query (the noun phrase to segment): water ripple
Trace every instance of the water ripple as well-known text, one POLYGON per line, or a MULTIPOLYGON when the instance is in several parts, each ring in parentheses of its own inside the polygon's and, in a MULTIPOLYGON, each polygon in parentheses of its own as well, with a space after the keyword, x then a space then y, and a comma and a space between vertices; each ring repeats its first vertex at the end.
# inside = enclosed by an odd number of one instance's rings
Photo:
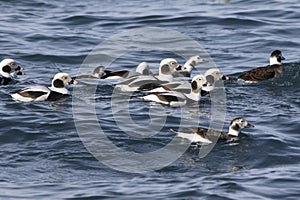
MULTIPOLYGON (((0 87, 0 109, 1 115, 0 150, 0 198, 25 199, 85 199, 114 198, 155 198, 254 199, 296 199, 299 192, 299 128, 300 101, 299 96, 299 75, 300 71, 299 54, 299 5, 293 1, 247 1, 212 0, 207 2, 185 1, 140 1, 136 0, 115 2, 108 0, 102 1, 88 0, 84 2, 35 0, 30 2, 14 1, 0 1, 2 9, 0 39, 1 49, 0 58, 14 57, 26 70, 26 76, 19 78, 16 84, 0 87), (268 64, 269 53, 275 49, 281 49, 286 59, 284 63, 285 70, 281 77, 256 84, 239 85, 235 82, 225 83, 226 93, 227 114, 224 129, 226 131, 232 118, 242 116, 255 125, 255 128, 243 131, 237 145, 219 142, 205 158, 199 158, 199 147, 191 146, 177 161, 162 169, 144 174, 132 174, 115 171, 97 160, 85 147, 76 131, 72 110, 74 105, 81 111, 83 128, 90 128, 95 134, 99 131, 85 109, 85 105, 91 105, 95 102, 96 116, 107 137, 117 146, 124 150, 141 153, 152 152, 163 147, 176 136, 168 129, 176 129, 181 119, 188 121, 199 119, 199 125, 208 127, 211 119, 210 100, 203 98, 199 106, 201 111, 199 115, 195 111, 195 106, 188 109, 183 115, 179 110, 142 101, 135 97, 130 100, 130 110, 132 119, 137 125, 146 126, 150 123, 149 113, 153 108, 160 111, 152 115, 154 125, 159 125, 162 116, 166 116, 165 126, 157 133, 147 132, 151 137, 140 138, 127 134, 137 130, 122 130, 117 124, 111 108, 111 95, 115 83, 105 81, 83 80, 76 87, 83 92, 79 95, 61 102, 19 103, 12 100, 9 94, 28 85, 49 85, 58 68, 75 76, 82 62, 92 49, 101 42, 117 33, 139 27, 164 27, 178 31, 201 43, 224 74, 235 76, 254 67, 268 64)), ((113 69, 131 69, 143 60, 149 62, 152 70, 157 73, 159 61, 166 57, 175 57, 181 64, 185 60, 172 52, 164 52, 151 49, 122 55, 108 68, 113 69)), ((167 40, 154 42, 145 46, 156 44, 165 46, 171 43, 183 44, 185 41, 166 35, 167 40)), ((199 52, 192 45, 181 51, 199 52)), ((85 66, 90 73, 100 62, 94 66, 85 66)), ((197 69, 202 72, 206 66, 198 65, 197 69)), ((100 52, 104 55, 111 55, 111 52, 100 52)), ((118 119, 126 120, 124 116, 118 119)))

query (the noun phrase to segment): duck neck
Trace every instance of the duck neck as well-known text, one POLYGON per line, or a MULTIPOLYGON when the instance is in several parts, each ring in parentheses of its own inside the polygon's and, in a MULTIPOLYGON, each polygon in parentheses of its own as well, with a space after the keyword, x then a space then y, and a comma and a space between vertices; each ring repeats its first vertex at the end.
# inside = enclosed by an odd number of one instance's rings
POLYGON ((157 76, 158 79, 162 81, 166 81, 170 82, 173 81, 173 76, 172 75, 164 74, 159 74, 159 76, 157 76))
POLYGON ((232 126, 234 127, 229 127, 228 135, 238 137, 239 133, 240 132, 238 127, 232 126))
POLYGON ((200 97, 200 93, 198 88, 197 90, 192 90, 187 96, 188 98, 194 101, 199 101, 200 97))
POLYGON ((281 62, 278 61, 277 57, 270 57, 269 61, 270 63, 270 65, 275 65, 276 64, 281 65, 281 62))

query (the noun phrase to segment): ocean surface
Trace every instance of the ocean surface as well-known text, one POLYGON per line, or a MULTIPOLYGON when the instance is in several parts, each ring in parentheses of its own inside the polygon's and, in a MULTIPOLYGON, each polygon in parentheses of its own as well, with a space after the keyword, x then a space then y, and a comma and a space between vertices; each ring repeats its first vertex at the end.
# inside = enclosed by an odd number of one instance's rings
POLYGON ((300 199, 300 194, 300 97, 300 37, 300 2, 295 0, 248 1, 236 0, 137 1, 90 0, 82 1, 34 0, 30 1, 0 0, 0 59, 12 58, 25 68, 26 75, 19 78, 17 83, 0 87, 0 199, 100 199, 104 198, 139 199, 300 199), (221 101, 224 108, 220 109, 213 99, 203 98, 199 104, 186 108, 173 108, 143 101, 135 96, 121 94, 114 90, 115 81, 84 80, 69 88, 73 96, 61 102, 18 103, 12 100, 9 94, 16 90, 32 85, 50 85, 53 77, 60 70, 74 75, 91 72, 98 65, 104 65, 110 70, 132 69, 143 61, 147 61, 152 71, 157 72, 160 60, 167 57, 173 57, 183 64, 187 57, 198 53, 210 60, 208 64, 198 65, 193 74, 202 73, 209 67, 218 67, 222 73, 233 77, 254 67, 267 65, 270 53, 277 49, 281 50, 285 59, 284 64, 285 70, 281 77, 256 84, 239 84, 234 81, 225 82, 221 101), (209 146, 186 145, 185 140, 172 143, 176 138, 171 129, 194 126, 213 127, 212 122, 217 118, 222 130, 227 130, 231 119, 241 116, 245 118, 256 127, 244 130, 239 141, 233 144, 224 142, 209 146))

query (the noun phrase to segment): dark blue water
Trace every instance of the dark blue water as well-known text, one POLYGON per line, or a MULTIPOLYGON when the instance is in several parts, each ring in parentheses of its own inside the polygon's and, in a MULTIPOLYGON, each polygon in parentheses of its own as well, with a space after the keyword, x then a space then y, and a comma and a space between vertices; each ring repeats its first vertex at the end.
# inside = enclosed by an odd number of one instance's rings
MULTIPOLYGON (((0 199, 98 199, 106 197, 123 198, 226 199, 298 199, 300 194, 299 132, 300 94, 299 74, 300 70, 299 32, 300 4, 294 0, 246 1, 150 1, 102 1, 88 0, 83 2, 38 0, 27 2, 13 1, 0 1, 0 58, 12 57, 26 68, 26 76, 20 78, 17 84, 0 87, 1 120, 0 125, 0 199), (73 92, 79 91, 74 97, 62 102, 18 103, 13 101, 9 95, 12 91, 34 84, 49 85, 53 76, 59 69, 72 75, 76 75, 85 59, 96 46, 116 35, 149 27, 155 27, 176 32, 199 43, 220 70, 225 74, 236 74, 254 67, 267 64, 269 55, 274 49, 280 49, 286 58, 284 74, 280 78, 250 85, 240 85, 234 82, 225 83, 226 101, 226 115, 224 126, 225 131, 232 118, 242 116, 255 125, 255 128, 246 130, 242 133, 240 141, 234 145, 224 143, 216 144, 208 155, 202 158, 199 154, 202 148, 191 146, 180 158, 163 168, 155 169, 161 162, 169 159, 174 154, 160 154, 156 157, 140 162, 143 156, 147 159, 148 153, 159 151, 172 141, 174 134, 168 129, 176 128, 181 121, 188 122, 198 120, 200 125, 208 127, 212 119, 210 100, 204 99, 201 104, 184 110, 170 108, 144 102, 134 97, 130 99, 129 108, 134 127, 129 123, 120 128, 119 123, 128 120, 128 115, 116 119, 112 112, 112 98, 118 106, 129 98, 122 96, 113 96, 113 83, 109 81, 84 81, 73 88, 73 92), (80 133, 85 129, 88 134, 98 133, 100 127, 112 143, 101 143, 105 138, 99 134, 100 141, 95 140, 95 147, 99 155, 92 155, 88 150, 80 133), (114 152, 113 145, 133 156, 128 160, 124 157, 107 157, 101 152, 114 152), (146 163, 151 170, 141 173, 129 173, 146 163), (153 122, 159 133, 153 135, 153 130, 138 131, 153 122), (87 107, 94 109, 96 121, 92 118, 87 107)), ((157 71, 157 65, 162 58, 173 56, 182 64, 184 58, 173 52, 178 50, 191 53, 201 51, 197 46, 188 48, 181 45, 185 42, 163 31, 152 35, 156 40, 139 43, 146 48, 125 52, 109 66, 113 69, 130 69, 142 61, 148 61, 153 71, 157 71), (178 44, 174 50, 151 49, 152 42, 165 47, 172 47, 174 40, 178 44)), ((98 54, 107 57, 114 55, 111 49, 104 50, 98 54)), ((202 72, 203 68, 208 66, 199 66, 198 70, 202 72)), ((95 64, 105 64, 110 62, 102 59, 103 63, 95 64)), ((177 149, 173 146, 171 151, 176 153, 177 149)), ((92 71, 91 66, 85 70, 92 71)))

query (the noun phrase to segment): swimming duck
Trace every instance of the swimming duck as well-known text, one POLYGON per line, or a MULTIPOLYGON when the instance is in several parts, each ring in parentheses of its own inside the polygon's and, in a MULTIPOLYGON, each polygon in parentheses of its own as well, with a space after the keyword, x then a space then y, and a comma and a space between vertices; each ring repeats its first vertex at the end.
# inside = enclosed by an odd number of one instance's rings
POLYGON ((103 66, 99 66, 97 67, 96 67, 93 71, 92 75, 79 75, 75 77, 72 78, 75 79, 86 79, 84 78, 93 79, 99 79, 103 76, 105 72, 104 73, 105 67, 103 66))
POLYGON ((178 137, 184 138, 189 140, 193 143, 199 143, 197 142, 204 143, 212 143, 213 139, 217 139, 217 141, 226 141, 230 142, 239 140, 239 135, 240 131, 244 128, 250 128, 255 126, 246 121, 247 120, 241 117, 232 120, 229 126, 229 128, 228 132, 221 131, 215 130, 208 130, 210 129, 199 127, 201 128, 191 128, 189 129, 185 132, 178 132, 171 130, 176 133, 178 137), (187 132, 191 132, 192 133, 187 133, 187 132))
POLYGON ((159 74, 155 76, 153 75, 147 75, 136 76, 130 77, 122 82, 117 84, 115 88, 123 92, 129 92, 144 91, 148 91, 159 86, 164 83, 170 82, 174 79, 172 74, 178 66, 178 64, 176 60, 172 58, 165 58, 167 59, 163 59, 160 63, 159 70, 159 74))
POLYGON ((166 91, 164 92, 151 92, 145 96, 139 97, 147 101, 151 101, 171 106, 172 107, 177 107, 186 105, 189 102, 196 102, 200 100, 200 90, 202 86, 206 83, 205 77, 202 75, 196 75, 192 80, 191 84, 187 87, 184 83, 182 87, 178 86, 174 88, 168 88, 167 84, 165 84, 165 87, 166 91))
POLYGON ((251 70, 244 73, 237 78, 240 80, 242 80, 248 83, 258 82, 276 77, 278 77, 282 72, 283 71, 282 60, 286 60, 285 59, 282 55, 281 51, 280 50, 276 50, 272 52, 270 56, 269 61, 270 62, 268 66, 255 68, 251 70))
POLYGON ((16 62, 14 59, 6 58, 0 62, 0 85, 6 85, 13 81, 16 76, 20 75, 24 75, 24 68, 20 67, 16 62))
POLYGON ((39 86, 32 86, 18 91, 12 94, 11 95, 14 100, 23 102, 42 101, 55 101, 67 96, 69 96, 69 91, 64 87, 70 84, 76 84, 76 81, 70 77, 67 73, 64 73, 60 72, 55 75, 52 81, 52 85, 51 87, 39 86))
POLYGON ((95 68, 92 75, 80 75, 75 78, 77 79, 87 78, 96 79, 115 79, 126 78, 131 76, 140 75, 147 75, 151 74, 150 69, 149 71, 149 66, 147 62, 141 62, 135 69, 134 71, 123 70, 115 71, 108 70, 103 66, 99 66, 95 68))

